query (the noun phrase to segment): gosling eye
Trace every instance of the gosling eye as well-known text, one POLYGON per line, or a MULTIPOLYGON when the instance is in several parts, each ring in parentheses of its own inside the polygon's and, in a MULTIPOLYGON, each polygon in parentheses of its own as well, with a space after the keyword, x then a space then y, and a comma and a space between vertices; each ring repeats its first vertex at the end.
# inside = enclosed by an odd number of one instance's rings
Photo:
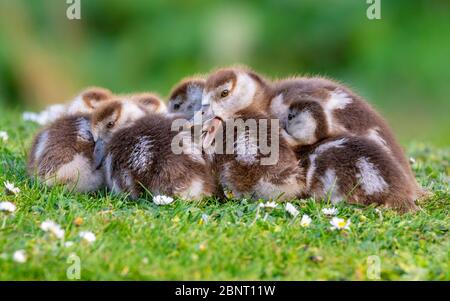
POLYGON ((223 90, 221 93, 221 97, 223 98, 228 96, 229 94, 229 90, 227 89, 223 90))
POLYGON ((113 128, 114 124, 115 123, 111 121, 107 123, 106 127, 109 129, 113 128))
POLYGON ((180 104, 178 103, 174 104, 174 108, 173 106, 174 110, 178 110, 180 108, 180 104))
POLYGON ((294 114, 290 113, 289 112, 288 119, 288 120, 292 120, 295 116, 294 114))

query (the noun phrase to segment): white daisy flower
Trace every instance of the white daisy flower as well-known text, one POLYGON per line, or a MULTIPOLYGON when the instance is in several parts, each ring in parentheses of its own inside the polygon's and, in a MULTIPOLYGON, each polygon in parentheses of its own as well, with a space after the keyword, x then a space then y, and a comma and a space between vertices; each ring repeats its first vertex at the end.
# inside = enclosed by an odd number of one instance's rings
POLYGON ((337 215, 338 211, 338 209, 333 207, 334 208, 324 208, 321 210, 323 214, 329 216, 333 216, 337 215))
POLYGON ((59 225, 54 222, 50 220, 45 220, 47 221, 42 222, 40 226, 41 229, 46 232, 50 231, 50 229, 57 227, 59 227, 59 225))
POLYGON ((68 241, 64 243, 64 245, 67 249, 68 248, 74 245, 74 242, 72 241, 68 241))
POLYGON ((174 200, 173 198, 168 196, 162 195, 158 195, 153 198, 153 202, 158 205, 167 205, 173 202, 174 200))
POLYGON ((300 225, 303 227, 309 227, 312 221, 312 220, 308 215, 304 214, 302 217, 301 222, 300 220, 300 225))
POLYGON ((64 237, 65 231, 62 229, 53 229, 52 233, 59 239, 62 239, 64 237))
POLYGON ((334 216, 330 222, 331 226, 332 224, 331 230, 338 230, 345 229, 349 229, 350 225, 350 220, 347 221, 344 219, 336 217, 335 218, 334 216))
POLYGON ((45 220, 47 221, 42 222, 40 227, 43 231, 48 232, 50 232, 58 238, 58 239, 62 239, 64 236, 65 231, 62 228, 61 230, 61 226, 50 220, 45 220))
POLYGON ((16 206, 13 203, 9 202, 5 201, 7 202, 0 202, 0 211, 14 212, 16 210, 16 206))
POLYGON ((206 224, 209 220, 209 216, 206 214, 202 214, 201 218, 202 222, 206 224))
POLYGON ((261 203, 258 205, 262 208, 268 208, 273 209, 277 207, 279 205, 276 202, 272 201, 273 202, 261 203))
POLYGON ((383 219, 383 215, 381 210, 377 208, 374 209, 374 210, 378 215, 380 219, 383 219))
POLYGON ((5 131, 0 131, 0 140, 3 140, 3 142, 7 142, 9 138, 8 133, 5 131))
POLYGON ((27 258, 26 254, 24 250, 18 250, 14 252, 13 256, 13 260, 16 262, 21 263, 25 263, 27 259, 27 258))
POLYGON ((95 234, 89 231, 83 231, 79 233, 79 236, 86 241, 90 243, 93 243, 96 239, 96 238, 95 234))
POLYGON ((5 184, 4 185, 6 189, 6 191, 8 194, 12 194, 17 195, 19 192, 20 194, 20 189, 16 187, 15 186, 13 183, 7 181, 3 183, 5 184))
POLYGON ((299 214, 299 212, 294 205, 288 202, 285 206, 285 210, 290 214, 295 217, 299 214))

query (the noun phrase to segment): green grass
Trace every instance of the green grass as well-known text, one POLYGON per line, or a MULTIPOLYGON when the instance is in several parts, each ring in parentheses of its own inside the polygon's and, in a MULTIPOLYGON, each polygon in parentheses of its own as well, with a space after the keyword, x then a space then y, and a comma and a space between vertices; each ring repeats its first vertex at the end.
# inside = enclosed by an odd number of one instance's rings
POLYGON ((331 231, 329 221, 320 211, 327 203, 316 203, 311 200, 292 200, 302 213, 296 218, 291 218, 281 205, 273 211, 258 210, 257 203, 238 200, 220 203, 212 199, 199 202, 185 202, 178 200, 171 205, 158 207, 149 200, 129 201, 123 196, 112 196, 105 192, 89 195, 76 195, 59 188, 48 189, 28 178, 25 171, 25 155, 38 126, 23 122, 18 112, 2 111, 0 122, 0 130, 7 130, 10 137, 7 143, 0 142, 0 185, 5 181, 12 181, 22 190, 18 196, 6 195, 0 186, 0 200, 16 203, 17 212, 13 215, 0 214, 0 280, 66 280, 66 270, 72 263, 67 260, 72 252, 81 258, 81 280, 147 279, 208 280, 260 279, 293 280, 342 279, 367 280, 367 256, 380 256, 381 279, 394 280, 426 279, 439 280, 450 280, 449 205, 449 171, 450 149, 437 149, 420 144, 409 145, 409 155, 415 158, 414 169, 421 184, 433 191, 434 197, 421 204, 422 212, 401 216, 390 210, 339 205, 339 216, 352 221, 349 231, 331 231), (75 242, 71 248, 65 248, 63 242, 40 230, 40 223, 48 219, 54 220, 66 230, 65 240, 75 242), (92 244, 80 241, 79 232, 84 230, 93 231, 98 239, 92 244), (28 258, 24 264, 12 261, 12 254, 19 249, 25 250, 28 258), (309 228, 301 228, 300 223, 301 214, 309 214, 313 221, 309 228), (82 226, 75 226, 74 221, 78 216, 84 220, 82 226), (207 223, 200 222, 203 213, 210 217, 207 223))

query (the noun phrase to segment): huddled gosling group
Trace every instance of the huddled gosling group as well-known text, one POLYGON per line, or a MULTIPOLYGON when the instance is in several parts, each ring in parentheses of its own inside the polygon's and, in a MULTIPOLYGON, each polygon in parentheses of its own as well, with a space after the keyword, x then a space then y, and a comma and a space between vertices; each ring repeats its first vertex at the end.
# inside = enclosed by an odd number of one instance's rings
POLYGON ((197 200, 210 196, 224 199, 224 191, 229 192, 236 198, 259 199, 279 201, 309 197, 334 203, 342 201, 357 204, 378 204, 404 212, 417 210, 416 200, 427 194, 417 183, 405 154, 386 121, 368 102, 345 86, 332 80, 319 77, 293 77, 272 81, 245 67, 231 67, 216 70, 207 75, 185 78, 172 89, 166 105, 157 94, 151 93, 116 95, 107 89, 94 87, 81 92, 66 108, 60 117, 39 131, 33 142, 28 161, 29 174, 48 186, 63 185, 76 192, 92 192, 106 187, 114 193, 124 193, 135 199, 147 194, 175 196, 187 200, 197 200), (242 132, 234 131, 229 144, 226 128, 237 120, 254 122, 262 135, 253 135, 248 127, 242 132), (269 164, 262 163, 268 156, 263 149, 263 139, 265 144, 276 146, 277 159, 269 164), (231 152, 211 152, 220 144, 231 145, 231 152), (202 121, 198 127, 195 116, 200 116, 202 121), (174 142, 181 151, 174 151, 174 142), (201 135, 194 134, 198 128, 201 135))

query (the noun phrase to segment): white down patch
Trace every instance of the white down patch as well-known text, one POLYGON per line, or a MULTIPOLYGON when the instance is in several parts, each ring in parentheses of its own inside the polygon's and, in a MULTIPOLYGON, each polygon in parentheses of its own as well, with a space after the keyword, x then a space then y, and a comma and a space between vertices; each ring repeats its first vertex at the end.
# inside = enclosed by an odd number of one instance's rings
POLYGON ((331 169, 327 169, 324 175, 321 179, 321 180, 323 186, 323 190, 324 196, 327 196, 330 200, 332 204, 335 204, 342 200, 342 198, 339 193, 339 188, 337 182, 337 178, 335 170, 331 169))
POLYGON ((347 141, 347 139, 345 138, 340 138, 342 139, 335 140, 322 144, 318 146, 314 153, 318 155, 319 155, 328 150, 332 148, 341 148, 347 141))
POLYGON ((311 112, 306 110, 299 113, 295 118, 292 123, 289 124, 288 133, 291 135, 301 144, 307 145, 314 144, 317 140, 315 133, 316 131, 317 123, 311 112))
POLYGON ((373 141, 382 147, 387 151, 390 153, 390 150, 386 142, 381 136, 379 133, 379 128, 377 127, 373 128, 372 128, 367 131, 366 138, 373 141))
POLYGON ((349 95, 338 89, 330 93, 329 99, 325 102, 324 107, 324 111, 330 131, 334 133, 340 132, 341 128, 334 120, 333 115, 334 111, 338 109, 343 109, 352 102, 352 98, 349 95))
POLYGON ((93 110, 92 109, 88 107, 86 103, 84 101, 81 95, 79 95, 68 105, 68 109, 67 110, 69 114, 89 113, 93 110))
POLYGON ((134 146, 129 158, 128 163, 131 169, 137 172, 143 171, 147 169, 150 164, 152 164, 153 156, 151 149, 153 145, 153 141, 147 137, 139 137, 137 142, 134 146))
POLYGON ((104 163, 105 173, 105 178, 107 186, 111 188, 112 186, 112 155, 110 154, 108 154, 105 159, 104 163))
POLYGON ((257 140, 256 134, 252 131, 246 130, 246 131, 239 133, 235 143, 236 160, 241 163, 248 165, 254 164, 257 160, 258 149, 257 140))
POLYGON ((237 76, 235 89, 234 93, 232 93, 230 101, 233 107, 232 111, 236 112, 249 106, 252 102, 257 89, 255 81, 245 72, 240 72, 237 76))
MULTIPOLYGON (((367 131, 366 138, 373 141, 383 148, 389 155, 393 156, 392 152, 389 146, 385 140, 381 136, 379 132, 379 129, 380 128, 377 127, 370 129, 367 131)), ((403 167, 401 165, 394 156, 393 159, 393 164, 395 164, 399 170, 401 170, 404 176, 407 178, 409 177, 407 173, 403 167)))
POLYGON ((34 156, 36 161, 40 160, 45 150, 47 144, 49 133, 48 135, 48 131, 45 131, 41 133, 38 139, 36 147, 34 156))
POLYGON ((121 117, 120 118, 126 121, 134 121, 145 116, 146 112, 137 104, 133 101, 129 99, 127 99, 123 101, 121 117))
POLYGON ((83 117, 76 119, 76 125, 78 132, 78 138, 87 141, 92 141, 93 139, 90 128, 90 122, 85 118, 81 118, 83 117))
POLYGON ((349 96, 349 95, 338 89, 336 89, 336 90, 330 93, 330 97, 326 103, 326 108, 330 110, 340 109, 344 109, 348 104, 352 102, 352 100, 349 96))
POLYGON ((316 161, 317 155, 314 153, 309 156, 310 165, 307 171, 306 180, 306 186, 307 190, 310 190, 312 182, 312 180, 316 170, 316 164, 315 159, 316 161))
POLYGON ((309 155, 310 166, 309 166, 306 177, 306 187, 308 190, 311 188, 312 180, 314 176, 316 169, 316 158, 323 153, 328 150, 332 148, 339 148, 343 147, 347 140, 346 138, 340 138, 342 139, 335 140, 319 145, 311 155, 309 155))
POLYGON ((271 100, 270 108, 273 115, 277 117, 280 121, 288 119, 287 118, 287 113, 289 109, 289 107, 284 101, 284 99, 283 94, 279 94, 271 100))
POLYGON ((103 173, 99 170, 92 170, 92 166, 89 159, 80 154, 76 154, 71 162, 63 165, 56 171, 56 176, 46 181, 46 184, 52 186, 54 182, 69 185, 76 185, 75 189, 79 192, 87 192, 95 190, 99 188, 103 183, 103 173))
POLYGON ((191 181, 191 182, 188 188, 184 190, 179 192, 179 194, 183 199, 188 200, 201 200, 204 195, 203 186, 204 188, 204 183, 201 179, 196 178, 191 181))
POLYGON ((356 165, 360 172, 355 176, 358 178, 362 188, 367 195, 371 195, 377 193, 383 192, 389 186, 381 175, 379 169, 365 157, 357 159, 356 165))

